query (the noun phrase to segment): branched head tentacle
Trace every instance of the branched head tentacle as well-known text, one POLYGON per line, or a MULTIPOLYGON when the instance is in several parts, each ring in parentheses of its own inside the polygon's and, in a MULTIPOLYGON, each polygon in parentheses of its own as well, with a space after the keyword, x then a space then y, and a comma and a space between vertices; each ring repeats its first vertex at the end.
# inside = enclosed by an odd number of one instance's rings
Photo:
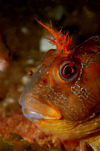
POLYGON ((37 22, 47 29, 54 37, 56 39, 54 40, 47 38, 45 39, 47 39, 52 43, 55 45, 56 45, 57 49, 57 53, 64 53, 65 55, 69 55, 71 52, 71 50, 70 50, 72 38, 69 38, 69 36, 67 32, 66 35, 62 35, 61 33, 62 29, 56 34, 52 27, 52 23, 51 26, 51 28, 49 28, 49 27, 45 25, 41 22, 37 20, 37 22))

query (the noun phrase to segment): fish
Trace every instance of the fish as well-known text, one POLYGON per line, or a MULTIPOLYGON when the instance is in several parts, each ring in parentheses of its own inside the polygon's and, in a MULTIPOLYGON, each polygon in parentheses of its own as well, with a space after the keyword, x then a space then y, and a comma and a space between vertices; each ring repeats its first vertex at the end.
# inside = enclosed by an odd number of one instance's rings
POLYGON ((0 32, 0 101, 6 97, 6 93, 8 92, 9 83, 8 80, 9 78, 8 79, 9 75, 11 66, 12 54, 12 53, 8 45, 7 46, 7 42, 4 35, 0 32))
POLYGON ((12 54, 10 49, 7 45, 7 43, 4 36, 0 33, 0 73, 3 73, 4 72, 9 68, 12 56, 12 54))
POLYGON ((45 132, 56 135, 61 138, 68 140, 76 140, 80 141, 80 148, 82 151, 86 151, 86 146, 88 146, 84 144, 88 144, 95 150, 99 150, 98 147, 100 147, 100 87, 100 36, 98 35, 92 37, 86 40, 82 43, 76 47, 72 48, 71 47, 72 38, 70 38, 68 33, 62 36, 62 29, 56 34, 51 25, 50 28, 41 22, 37 20, 37 22, 45 28, 54 36, 54 40, 47 38, 52 44, 56 45, 56 49, 51 49, 46 52, 38 66, 37 72, 33 74, 31 79, 22 93, 19 102, 22 107, 22 111, 25 116, 34 123, 39 128, 45 132))

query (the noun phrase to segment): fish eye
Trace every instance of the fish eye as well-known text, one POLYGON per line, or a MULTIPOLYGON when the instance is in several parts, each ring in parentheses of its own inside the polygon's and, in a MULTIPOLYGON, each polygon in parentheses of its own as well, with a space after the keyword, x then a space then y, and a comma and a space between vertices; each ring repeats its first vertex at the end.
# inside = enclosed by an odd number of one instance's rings
POLYGON ((66 62, 61 66, 59 72, 61 73, 59 73, 61 78, 66 81, 70 81, 73 80, 77 73, 77 71, 76 64, 73 62, 70 61, 66 62))

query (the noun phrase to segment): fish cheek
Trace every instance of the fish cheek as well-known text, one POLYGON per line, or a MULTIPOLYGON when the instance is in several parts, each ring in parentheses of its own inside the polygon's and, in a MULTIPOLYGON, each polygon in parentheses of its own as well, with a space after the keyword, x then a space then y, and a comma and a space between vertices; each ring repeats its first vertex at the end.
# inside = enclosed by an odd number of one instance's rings
MULTIPOLYGON (((59 68, 56 67, 56 66, 52 69, 48 70, 48 76, 47 76, 43 79, 40 81, 45 81, 43 87, 43 90, 45 86, 48 88, 44 89, 46 90, 41 92, 42 96, 43 96, 47 99, 51 100, 51 103, 59 109, 62 114, 63 118, 71 120, 83 120, 89 116, 91 111, 91 107, 93 110, 93 105, 91 105, 91 100, 89 99, 88 101, 88 97, 91 95, 87 94, 87 90, 85 89, 84 84, 82 81, 82 79, 84 75, 82 74, 80 78, 80 75, 72 81, 71 82, 67 82, 63 80, 63 82, 60 81, 62 80, 57 80, 60 78, 59 73, 59 68)), ((92 97, 91 99, 93 99, 92 97)))
MULTIPOLYGON (((74 77, 76 78, 72 81, 71 82, 67 82, 61 79, 61 77, 59 75, 59 66, 55 65, 52 70, 51 73, 52 73, 51 77, 53 77, 48 80, 50 80, 49 83, 50 81, 49 89, 50 87, 49 92, 49 94, 52 95, 52 100, 54 104, 54 105, 58 107, 62 114, 63 118, 73 120, 77 120, 78 118, 78 113, 77 108, 79 108, 78 105, 79 105, 78 101, 73 102, 75 101, 73 101, 75 97, 75 96, 71 91, 71 86, 76 84, 75 83, 75 81, 79 78, 77 77, 78 78, 74 77), (71 100, 69 100, 69 96, 72 96, 70 95, 74 95, 72 99, 71 97, 71 100), (77 104, 75 105, 76 102, 77 104)), ((80 116, 79 118, 81 118, 80 116)))
POLYGON ((98 112, 97 106, 99 105, 99 98, 97 98, 97 93, 98 89, 95 83, 95 80, 93 80, 98 78, 94 76, 96 75, 92 73, 96 73, 97 72, 96 70, 96 66, 92 65, 88 67, 84 66, 82 72, 82 73, 79 80, 76 82, 75 86, 73 86, 71 87, 71 91, 75 94, 75 98, 76 96, 79 102, 79 105, 81 102, 81 105, 80 105, 78 110, 80 114, 78 115, 82 115, 81 119, 90 118, 88 117, 97 112, 98 112))

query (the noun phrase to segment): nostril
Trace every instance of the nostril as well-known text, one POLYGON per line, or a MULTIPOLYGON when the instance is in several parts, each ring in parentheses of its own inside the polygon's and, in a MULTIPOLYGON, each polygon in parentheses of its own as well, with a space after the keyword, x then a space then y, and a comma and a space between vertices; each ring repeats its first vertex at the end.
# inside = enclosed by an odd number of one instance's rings
POLYGON ((48 82, 47 81, 46 79, 39 79, 38 83, 40 87, 44 87, 42 86, 44 85, 48 82))
POLYGON ((44 83, 43 81, 40 81, 39 84, 40 87, 43 87, 44 83))

